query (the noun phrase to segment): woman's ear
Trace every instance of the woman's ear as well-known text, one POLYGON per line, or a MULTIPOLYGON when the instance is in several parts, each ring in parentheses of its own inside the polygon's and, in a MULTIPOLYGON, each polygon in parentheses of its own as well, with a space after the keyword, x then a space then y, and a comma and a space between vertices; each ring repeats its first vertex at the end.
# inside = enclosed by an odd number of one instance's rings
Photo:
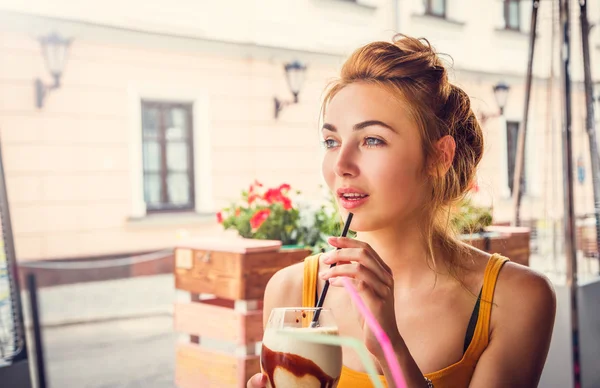
POLYGON ((430 166, 430 173, 439 175, 437 176, 442 176, 446 174, 450 168, 454 159, 456 148, 456 143, 453 137, 448 134, 437 141, 435 145, 436 154, 432 161, 432 163, 430 166))

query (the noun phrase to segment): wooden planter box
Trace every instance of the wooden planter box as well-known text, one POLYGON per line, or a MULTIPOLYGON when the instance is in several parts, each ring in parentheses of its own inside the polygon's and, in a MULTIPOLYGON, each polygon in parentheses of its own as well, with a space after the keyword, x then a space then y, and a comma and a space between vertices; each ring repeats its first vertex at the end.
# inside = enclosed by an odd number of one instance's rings
POLYGON ((530 229, 525 227, 497 226, 491 226, 486 228, 486 234, 482 235, 477 234, 473 235, 463 236, 463 240, 477 248, 490 253, 498 253, 509 258, 513 262, 527 266, 529 265, 530 247, 530 229))
POLYGON ((196 247, 182 246, 175 249, 175 283, 177 289, 190 292, 192 302, 176 303, 174 309, 174 330, 190 335, 190 343, 182 343, 177 346, 175 381, 178 388, 244 388, 248 379, 260 370, 257 345, 262 339, 263 332, 262 311, 262 300, 267 282, 278 270, 301 261, 311 254, 310 250, 302 249, 247 253, 219 250, 207 250, 196 247))

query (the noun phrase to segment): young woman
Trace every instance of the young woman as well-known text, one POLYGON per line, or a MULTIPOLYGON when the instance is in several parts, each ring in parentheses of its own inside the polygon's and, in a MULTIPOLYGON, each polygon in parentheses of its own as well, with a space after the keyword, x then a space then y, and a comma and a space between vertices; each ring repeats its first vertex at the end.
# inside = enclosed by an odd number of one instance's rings
MULTIPOLYGON (((358 49, 343 66, 340 79, 331 85, 323 106, 322 138, 325 149, 322 171, 328 185, 335 195, 344 220, 351 211, 354 215, 350 228, 358 233, 356 239, 331 237, 329 242, 336 250, 308 258, 303 263, 280 270, 268 283, 264 301, 265 321, 274 307, 299 306, 312 307, 327 278, 332 283, 323 307, 333 310, 341 335, 362 339, 380 369, 381 379, 391 387, 391 376, 378 343, 352 304, 339 278, 349 277, 392 341, 409 387, 461 388, 526 387, 537 386, 548 352, 555 315, 554 289, 546 278, 497 254, 491 255, 458 241, 449 226, 449 212, 471 187, 484 147, 482 131, 465 92, 448 81, 447 72, 428 41, 397 35, 392 43, 375 42, 358 49)), ((357 355, 350 349, 343 349, 343 368, 338 388, 359 388, 372 386, 357 355)), ((248 382, 248 387, 265 387, 267 378, 259 373, 248 382)))

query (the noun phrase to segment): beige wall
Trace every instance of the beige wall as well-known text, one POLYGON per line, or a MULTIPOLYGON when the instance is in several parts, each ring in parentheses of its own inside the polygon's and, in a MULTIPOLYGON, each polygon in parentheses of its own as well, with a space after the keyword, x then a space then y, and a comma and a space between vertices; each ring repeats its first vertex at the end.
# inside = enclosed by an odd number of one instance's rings
POLYGON ((284 48, 327 53, 344 54, 361 44, 379 37, 388 38, 395 28, 392 1, 384 0, 359 0, 352 2, 345 0, 255 0, 181 1, 176 3, 166 0, 155 0, 151 2, 140 0, 107 0, 100 2, 65 0, 55 0, 51 2, 44 0, 0 0, 0 8, 18 14, 25 14, 78 21, 121 28, 242 44, 284 48))
MULTIPOLYGON (((369 36, 391 33, 393 8, 359 7, 332 0, 308 2, 323 8, 317 19, 322 22, 336 14, 338 24, 286 42, 265 41, 268 34, 244 44, 232 38, 221 41, 194 36, 174 36, 187 31, 174 28, 174 34, 163 34, 171 27, 164 25, 148 33, 134 28, 150 28, 152 17, 147 12, 145 22, 124 23, 124 28, 110 27, 121 22, 98 15, 92 21, 108 25, 90 24, 84 14, 64 14, 65 18, 80 18, 83 22, 0 11, 0 133, 19 260, 87 256, 158 249, 175 244, 177 229, 188 229, 191 233, 221 234, 213 214, 256 178, 268 184, 290 183, 310 197, 316 196, 321 181, 317 123, 320 96, 327 81, 336 75, 344 53, 364 39, 352 24, 368 25, 369 36), (194 102, 197 203, 196 213, 181 215, 146 215, 142 195, 140 133, 140 98, 194 102), (42 111, 34 108, 33 79, 39 76, 50 82, 35 37, 53 30, 65 31, 74 37, 61 88, 50 94, 42 111), (300 104, 286 108, 277 122, 273 118, 273 95, 290 99, 282 68, 284 62, 298 58, 308 63, 307 79, 300 95, 300 104), (328 39, 344 31, 351 31, 346 40, 328 39), (318 45, 342 42, 333 49, 318 45)), ((405 2, 399 22, 402 32, 427 36, 440 51, 451 54, 456 61, 452 79, 469 93, 477 113, 493 114, 497 109, 491 87, 501 79, 511 84, 505 119, 521 121, 524 92, 524 35, 499 32, 468 12, 464 0, 454 2, 450 15, 467 15, 459 25, 422 16, 417 2, 405 2), (483 40, 488 35, 494 35, 496 48, 483 40)), ((523 200, 523 218, 558 217, 562 214, 561 132, 559 84, 555 84, 551 110, 547 106, 547 82, 543 77, 550 65, 538 59, 531 103, 527 167, 530 172, 530 191, 523 200)), ((504 119, 492 118, 485 122, 486 152, 479 173, 480 193, 475 197, 480 203, 493 204, 496 221, 510 220, 513 202, 506 195, 506 168, 504 119)), ((584 113, 582 91, 577 83, 574 87, 574 156, 586 157, 587 186, 576 185, 577 212, 588 212, 592 206, 587 138, 582 128, 584 113)), ((300 9, 307 30, 311 27, 306 3, 300 9)), ((216 39, 223 30, 215 29, 211 34, 216 39)), ((40 8, 39 14, 48 14, 49 10, 40 8)), ((277 31, 274 25, 263 31, 277 31)))

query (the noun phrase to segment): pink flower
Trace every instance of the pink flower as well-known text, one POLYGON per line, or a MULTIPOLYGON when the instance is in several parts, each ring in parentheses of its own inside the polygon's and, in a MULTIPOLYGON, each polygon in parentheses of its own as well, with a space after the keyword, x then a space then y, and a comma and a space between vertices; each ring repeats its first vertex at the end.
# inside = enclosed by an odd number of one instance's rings
POLYGON ((221 224, 222 222, 223 224, 223 217, 222 212, 217 212, 216 216, 217 220, 217 222, 221 224))

